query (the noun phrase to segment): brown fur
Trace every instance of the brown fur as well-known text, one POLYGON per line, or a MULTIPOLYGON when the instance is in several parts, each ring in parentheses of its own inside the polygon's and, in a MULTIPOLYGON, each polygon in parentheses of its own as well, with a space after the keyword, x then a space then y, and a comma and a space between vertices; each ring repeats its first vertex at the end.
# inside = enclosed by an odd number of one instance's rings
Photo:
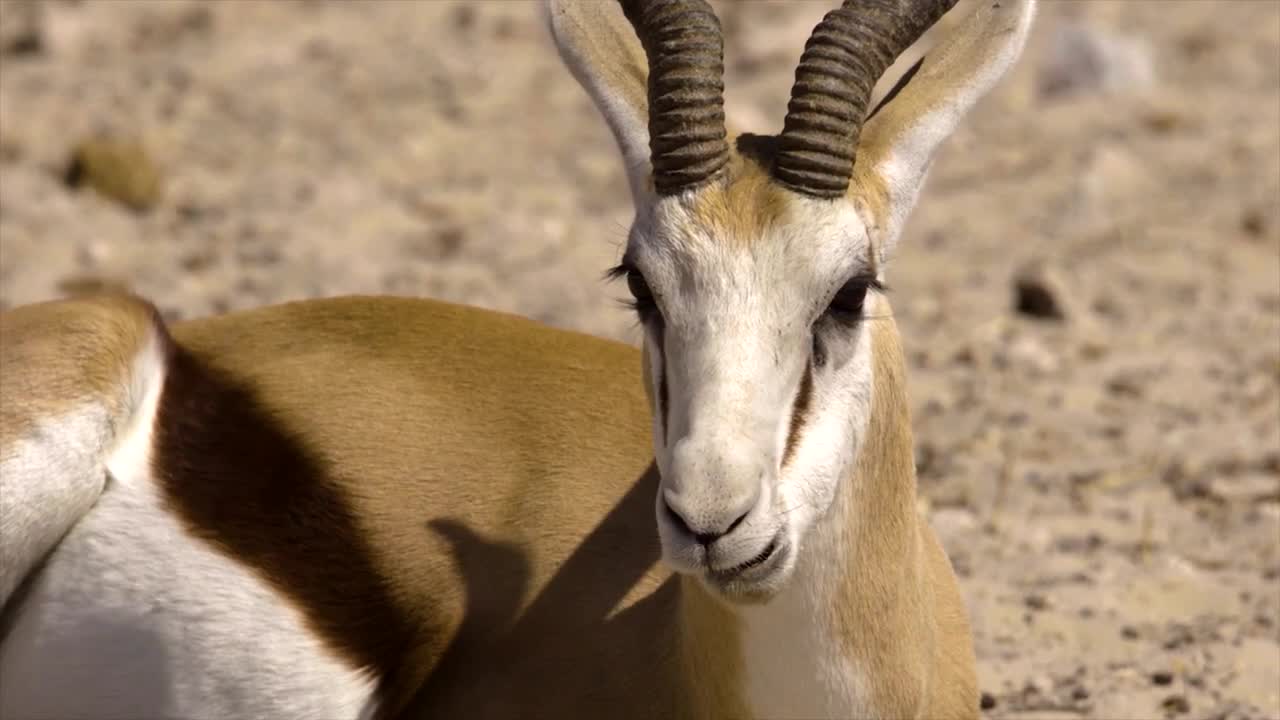
MULTIPOLYGON (((745 717, 737 618, 694 581, 673 578, 657 561, 648 405, 635 349, 508 316, 424 300, 349 298, 291 304, 175 325, 157 427, 154 467, 169 501, 194 534, 258 572, 301 609, 317 633, 353 663, 376 671, 388 717, 504 717, 533 707, 550 716, 745 717)), ((852 572, 830 611, 851 658, 869 670, 875 699, 888 716, 905 715, 928 697, 926 717, 969 717, 977 711, 966 619, 950 568, 931 533, 915 516, 911 442, 896 335, 889 320, 879 320, 873 331, 878 392, 856 479, 845 486, 837 512, 853 513, 852 572)), ((128 331, 148 307, 112 298, 42 310, 56 325, 21 326, 24 345, 54 342, 88 323, 128 331)), ((82 356, 115 354, 110 340, 78 343, 82 356)))
POLYGON ((795 450, 802 431, 807 420, 812 396, 812 364, 805 367, 797 395, 792 407, 786 442, 783 455, 782 466, 787 466, 795 450))
POLYGON ((972 641, 966 612, 953 571, 930 526, 917 515, 912 437, 902 355, 896 328, 885 304, 872 324, 872 350, 875 381, 871 415, 858 460, 855 477, 842 487, 833 512, 845 513, 845 526, 851 530, 846 587, 837 591, 841 599, 832 603, 833 623, 855 665, 866 669, 875 705, 885 717, 919 717, 942 720, 978 717, 978 700, 972 641))
POLYGON ((288 305, 178 325, 171 381, 162 402, 157 463, 171 502, 196 533, 259 571, 303 609, 319 633, 354 662, 379 670, 389 705, 407 717, 504 717, 532 707, 549 716, 706 717, 714 708, 741 707, 734 661, 709 663, 736 645, 731 615, 657 565, 649 425, 635 349, 509 317, 430 301, 349 298, 288 305))
MULTIPOLYGON (((698 218, 699 224, 709 235, 730 242, 754 242, 768 235, 767 228, 784 221, 791 199, 789 193, 771 180, 758 155, 737 150, 731 152, 731 160, 722 179, 709 184, 690 197, 693 215, 698 218)), ((740 148, 744 145, 740 139, 733 144, 740 148)), ((749 136, 756 141, 766 140, 758 136, 749 136)))
POLYGON ((133 363, 160 320, 150 304, 126 294, 94 300, 72 300, 34 304, 0 314, 0 398, 7 400, 0 404, 0 447, 6 447, 30 431, 36 421, 57 416, 87 402, 105 405, 114 424, 122 421, 128 410, 128 384, 133 363))

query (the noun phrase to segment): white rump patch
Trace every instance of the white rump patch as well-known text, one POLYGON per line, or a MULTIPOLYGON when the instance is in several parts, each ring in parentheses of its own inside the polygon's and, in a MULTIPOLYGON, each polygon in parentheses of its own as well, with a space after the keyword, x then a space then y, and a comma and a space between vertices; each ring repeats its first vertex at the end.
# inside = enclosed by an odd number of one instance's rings
MULTIPOLYGON (((58 545, 10 617, 11 625, 0 652, 0 718, 200 718, 204 719, 279 718, 329 720, 370 718, 376 709, 376 680, 368 672, 352 667, 311 631, 302 612, 246 567, 188 533, 182 522, 166 507, 151 469, 153 439, 165 368, 158 343, 140 355, 131 390, 136 405, 107 460, 112 480, 96 503, 58 545)), ((105 418, 95 416, 86 427, 105 428, 105 418)), ((73 429, 86 437, 84 420, 73 429)))

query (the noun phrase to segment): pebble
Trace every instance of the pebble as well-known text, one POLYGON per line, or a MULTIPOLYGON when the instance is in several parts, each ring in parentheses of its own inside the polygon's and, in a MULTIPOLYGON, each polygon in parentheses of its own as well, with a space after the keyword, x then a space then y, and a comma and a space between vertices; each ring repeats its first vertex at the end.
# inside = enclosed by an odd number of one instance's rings
POLYGON ((1161 707, 1166 711, 1175 714, 1187 714, 1190 710, 1190 704, 1187 698, 1182 695, 1172 695, 1165 698, 1161 703, 1161 707))
POLYGON ((1018 314, 1038 320, 1064 320, 1066 315, 1060 299, 1065 288, 1061 279, 1053 272, 1040 263, 1032 263, 1020 269, 1014 278, 1014 309, 1018 314))
POLYGON ((74 147, 65 179, 70 187, 88 186, 103 196, 136 211, 146 211, 157 204, 162 194, 161 173, 141 142, 133 139, 96 138, 83 141, 74 147))

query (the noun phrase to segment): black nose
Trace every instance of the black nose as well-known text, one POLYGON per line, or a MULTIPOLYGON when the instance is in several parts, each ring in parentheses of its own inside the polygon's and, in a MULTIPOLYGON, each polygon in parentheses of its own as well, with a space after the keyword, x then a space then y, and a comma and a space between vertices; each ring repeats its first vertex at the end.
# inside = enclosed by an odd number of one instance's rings
POLYGON ((749 511, 741 514, 724 529, 714 529, 695 526, 689 523, 687 519, 673 508, 664 497, 663 506, 670 520, 676 527, 693 536, 698 543, 704 546, 708 546, 720 538, 736 529, 746 517, 749 511))

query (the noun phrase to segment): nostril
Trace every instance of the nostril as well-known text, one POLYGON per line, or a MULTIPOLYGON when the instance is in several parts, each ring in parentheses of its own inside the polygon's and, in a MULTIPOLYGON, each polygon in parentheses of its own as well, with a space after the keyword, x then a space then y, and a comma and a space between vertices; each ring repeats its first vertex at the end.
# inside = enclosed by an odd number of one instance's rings
POLYGON ((664 496, 663 505, 669 518, 673 524, 684 532, 692 535, 697 542, 705 546, 710 544, 720 537, 722 533, 708 533, 695 531, 680 513, 673 508, 664 496))
POLYGON ((670 521, 678 528, 696 537, 699 535, 693 531, 680 513, 676 512, 664 496, 663 501, 663 506, 670 521))
POLYGON ((680 512, 678 512, 664 496, 663 501, 663 507, 669 519, 677 528, 690 535, 700 544, 707 546, 736 529, 747 517, 749 511, 743 513, 730 523, 725 530, 712 532, 699 532, 693 528, 680 512))

